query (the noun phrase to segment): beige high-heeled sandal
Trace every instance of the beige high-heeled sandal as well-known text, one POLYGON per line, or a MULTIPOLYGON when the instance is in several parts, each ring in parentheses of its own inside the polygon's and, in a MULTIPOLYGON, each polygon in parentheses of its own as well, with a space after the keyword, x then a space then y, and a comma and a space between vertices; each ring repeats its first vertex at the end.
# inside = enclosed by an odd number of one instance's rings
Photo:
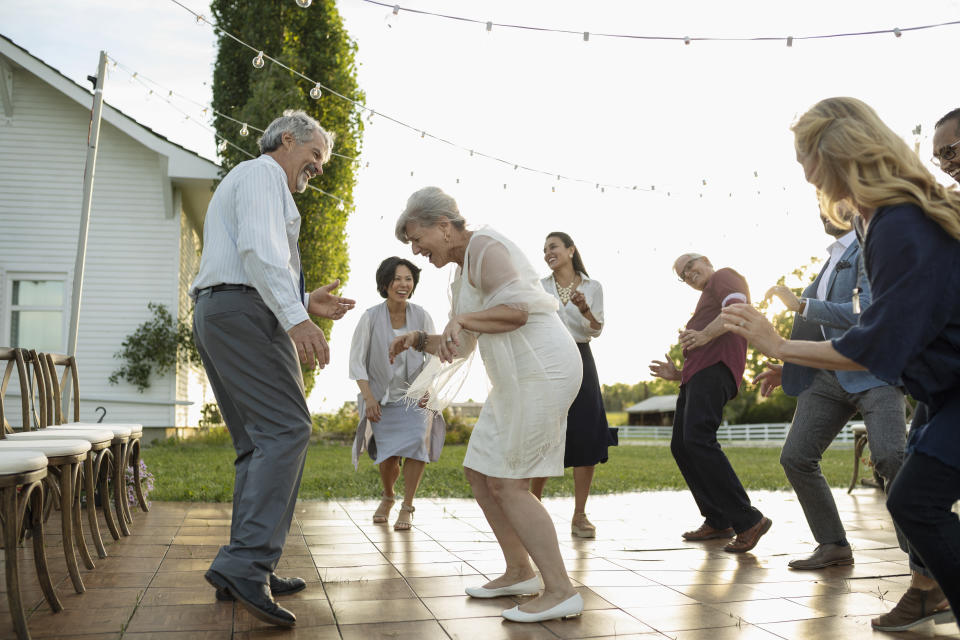
POLYGON ((400 512, 393 528, 397 531, 403 531, 410 530, 412 526, 412 515, 415 510, 414 505, 401 504, 400 512), (408 516, 404 516, 405 513, 409 514, 408 516))
POLYGON ((389 514, 395 502, 395 497, 383 494, 379 505, 373 517, 373 524, 382 524, 387 523, 389 514))

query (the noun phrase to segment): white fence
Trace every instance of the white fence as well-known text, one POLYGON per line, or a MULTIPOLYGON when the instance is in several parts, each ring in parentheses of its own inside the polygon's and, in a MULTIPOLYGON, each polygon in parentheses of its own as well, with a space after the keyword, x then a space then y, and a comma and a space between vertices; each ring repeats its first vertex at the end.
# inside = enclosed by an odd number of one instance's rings
MULTIPOLYGON (((780 442, 784 441, 789 427, 789 423, 766 423, 762 424, 724 425, 719 427, 717 434, 718 442, 746 442, 753 441, 780 442)), ((673 426, 619 426, 619 438, 633 440, 665 440, 669 441, 672 435, 673 426)), ((837 436, 835 442, 853 443, 852 427, 863 422, 852 422, 847 424, 837 436)))

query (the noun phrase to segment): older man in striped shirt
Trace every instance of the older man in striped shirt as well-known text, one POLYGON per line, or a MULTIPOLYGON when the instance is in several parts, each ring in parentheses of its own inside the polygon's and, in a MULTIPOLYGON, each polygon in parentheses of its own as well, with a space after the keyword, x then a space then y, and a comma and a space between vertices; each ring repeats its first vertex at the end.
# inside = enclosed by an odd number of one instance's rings
POLYGON ((287 111, 268 126, 258 144, 263 155, 235 166, 217 187, 208 209, 204 227, 204 246, 199 272, 190 290, 195 302, 194 331, 200 355, 237 453, 230 543, 221 548, 205 577, 217 590, 217 599, 236 599, 259 619, 280 626, 294 626, 296 616, 273 601, 273 596, 293 593, 307 586, 301 578, 281 578, 275 574, 295 506, 311 428, 299 362, 311 367, 329 364, 329 349, 322 331, 309 319, 308 314, 338 320, 355 302, 332 294, 339 280, 306 294, 297 243, 301 221, 292 193, 305 191, 310 178, 320 174, 332 151, 334 137, 303 111, 287 111))

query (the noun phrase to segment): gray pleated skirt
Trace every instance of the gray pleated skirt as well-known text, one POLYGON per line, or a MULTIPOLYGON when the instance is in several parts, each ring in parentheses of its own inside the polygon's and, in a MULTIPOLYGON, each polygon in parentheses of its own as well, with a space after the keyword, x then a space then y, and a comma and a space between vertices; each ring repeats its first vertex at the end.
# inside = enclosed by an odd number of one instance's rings
POLYGON ((372 424, 373 436, 367 452, 377 465, 390 457, 395 456, 429 462, 429 453, 427 439, 427 433, 432 424, 429 413, 401 401, 399 402, 381 405, 381 421, 372 424))

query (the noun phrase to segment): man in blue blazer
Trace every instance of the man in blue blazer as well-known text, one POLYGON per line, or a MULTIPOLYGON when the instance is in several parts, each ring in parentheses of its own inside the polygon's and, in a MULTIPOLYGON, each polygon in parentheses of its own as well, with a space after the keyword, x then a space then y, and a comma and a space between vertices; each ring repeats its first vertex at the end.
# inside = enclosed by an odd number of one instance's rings
MULTIPOLYGON (((769 395, 779 383, 787 394, 798 398, 796 413, 782 450, 780 461, 797 496, 818 546, 810 557, 789 561, 790 568, 807 570, 853 564, 854 560, 835 502, 820 467, 821 456, 845 425, 858 411, 863 417, 869 438, 871 455, 875 468, 888 485, 900 468, 904 456, 906 423, 904 394, 899 387, 889 385, 865 371, 834 371, 814 369, 789 363, 782 366, 772 365, 758 376, 762 395, 769 395)), ((786 286, 778 285, 767 291, 766 297, 778 296, 796 314, 791 339, 821 341, 836 338, 858 322, 858 315, 871 301, 867 275, 860 267, 860 246, 852 229, 838 227, 821 213, 825 231, 836 240, 827 248, 830 257, 817 277, 798 298, 786 286)), ((853 211, 842 211, 847 221, 852 220, 853 211)))

